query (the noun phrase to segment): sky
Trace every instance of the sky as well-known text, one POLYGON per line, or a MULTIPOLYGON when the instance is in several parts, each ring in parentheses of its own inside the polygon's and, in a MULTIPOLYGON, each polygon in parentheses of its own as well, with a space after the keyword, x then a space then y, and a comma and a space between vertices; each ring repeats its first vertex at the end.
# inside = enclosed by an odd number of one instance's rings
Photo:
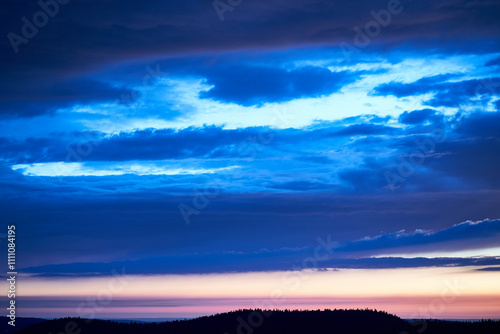
POLYGON ((379 308, 405 318, 500 318, 500 81, 500 2, 495 0, 361 0, 352 2, 315 0, 189 0, 185 1, 79 0, 6 0, 0 16, 0 191, 1 244, 7 249, 7 226, 16 225, 19 315, 49 318, 71 316, 94 318, 183 318, 258 306, 273 308, 379 308))

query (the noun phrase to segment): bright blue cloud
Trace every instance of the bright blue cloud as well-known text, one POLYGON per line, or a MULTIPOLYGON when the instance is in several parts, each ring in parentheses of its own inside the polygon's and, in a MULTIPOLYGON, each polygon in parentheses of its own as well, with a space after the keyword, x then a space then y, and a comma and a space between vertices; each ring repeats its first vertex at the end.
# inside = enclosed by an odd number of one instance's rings
MULTIPOLYGON (((497 150, 500 124, 498 113, 472 113, 457 120, 428 109, 402 113, 399 119, 406 127, 370 124, 370 117, 344 120, 334 123, 320 123, 308 129, 271 129, 266 127, 237 129, 224 129, 216 126, 178 130, 144 130, 110 136, 96 132, 83 132, 45 138, 28 138, 24 140, 0 138, 0 157, 19 173, 60 176, 67 175, 118 175, 129 173, 140 175, 163 174, 216 173, 225 170, 238 180, 238 192, 247 189, 274 190, 278 189, 348 191, 377 193, 387 191, 387 172, 399 174, 404 162, 416 159, 410 175, 400 176, 400 186, 408 191, 428 190, 476 189, 486 186, 495 190, 499 185, 495 174, 500 163, 490 152, 497 150), (436 129, 442 132, 443 139, 436 142, 433 138, 436 129), (258 182, 249 175, 256 172, 262 179, 258 182), (432 120, 430 124, 424 124, 424 120, 432 120)), ((181 188, 186 187, 184 179, 178 182, 181 188)))

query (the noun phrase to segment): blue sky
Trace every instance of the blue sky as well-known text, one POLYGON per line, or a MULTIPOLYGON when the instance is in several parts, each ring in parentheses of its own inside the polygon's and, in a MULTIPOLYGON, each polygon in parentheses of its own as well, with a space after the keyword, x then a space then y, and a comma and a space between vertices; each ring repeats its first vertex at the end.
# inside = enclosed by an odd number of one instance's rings
POLYGON ((500 51, 497 1, 363 1, 348 3, 321 1, 244 1, 223 12, 210 1, 73 1, 57 5, 57 11, 27 39, 24 16, 31 22, 42 7, 33 1, 10 0, 0 15, 3 38, 0 47, 0 214, 5 225, 16 224, 19 231, 18 264, 29 277, 87 277, 109 275, 112 269, 126 267, 129 273, 145 275, 277 271, 291 270, 314 251, 320 237, 334 250, 317 268, 371 268, 472 267, 476 272, 497 271, 500 264, 500 51))

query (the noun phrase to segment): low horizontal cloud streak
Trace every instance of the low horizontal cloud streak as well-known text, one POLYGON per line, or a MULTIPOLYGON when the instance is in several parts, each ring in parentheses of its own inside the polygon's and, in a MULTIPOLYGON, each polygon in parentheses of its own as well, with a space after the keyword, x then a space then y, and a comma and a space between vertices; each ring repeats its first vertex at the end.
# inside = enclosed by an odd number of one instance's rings
POLYGON ((373 255, 382 253, 386 254, 431 252, 454 251, 472 249, 477 249, 500 246, 499 238, 500 232, 500 220, 486 220, 478 222, 466 222, 458 224, 446 229, 435 232, 419 230, 409 233, 403 231, 390 234, 384 234, 358 241, 351 242, 336 249, 337 252, 367 252, 373 255))
POLYGON ((262 249, 256 252, 233 252, 160 256, 145 258, 133 261, 117 261, 106 263, 73 263, 24 268, 22 272, 44 276, 93 276, 108 275, 113 268, 127 268, 127 274, 178 274, 290 270, 303 267, 304 261, 312 261, 316 263, 315 269, 338 268, 364 268, 369 269, 456 266, 488 266, 500 264, 500 257, 436 257, 432 258, 420 257, 409 258, 393 257, 369 257, 381 253, 387 254, 408 251, 422 253, 426 252, 445 253, 457 250, 480 249, 497 246, 500 232, 500 220, 478 222, 466 222, 433 233, 420 231, 407 234, 401 232, 383 235, 358 241, 349 242, 339 246, 322 242, 319 246, 292 249, 288 248, 273 250, 262 249), (366 257, 356 257, 361 252, 366 257), (312 254, 322 254, 315 258, 312 254))

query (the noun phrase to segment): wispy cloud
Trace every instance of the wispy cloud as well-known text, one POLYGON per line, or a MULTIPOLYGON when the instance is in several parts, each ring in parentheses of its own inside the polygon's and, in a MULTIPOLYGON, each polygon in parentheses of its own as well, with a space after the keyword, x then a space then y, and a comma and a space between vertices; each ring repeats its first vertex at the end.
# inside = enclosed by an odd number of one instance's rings
POLYGON ((238 166, 232 166, 220 168, 202 169, 176 168, 170 168, 154 163, 147 164, 138 162, 125 164, 100 164, 97 166, 89 164, 79 163, 54 162, 52 163, 17 164, 12 166, 12 170, 19 170, 23 175, 30 176, 65 177, 92 176, 101 176, 136 175, 187 175, 212 174, 239 168, 238 166))

